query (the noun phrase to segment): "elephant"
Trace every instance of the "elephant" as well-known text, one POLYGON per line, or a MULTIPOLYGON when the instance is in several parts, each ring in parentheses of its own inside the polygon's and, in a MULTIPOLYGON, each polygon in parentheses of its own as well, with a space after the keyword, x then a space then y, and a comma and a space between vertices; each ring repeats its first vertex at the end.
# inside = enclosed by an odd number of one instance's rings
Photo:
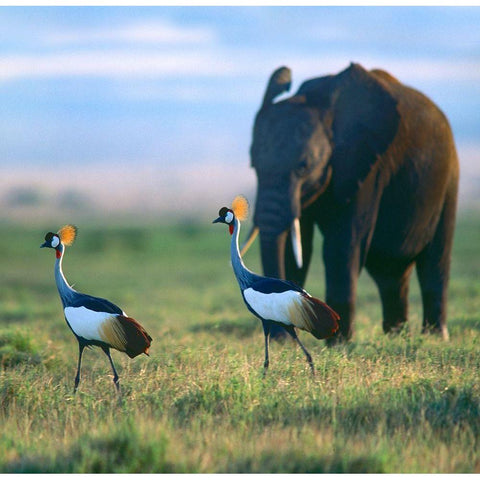
POLYGON ((283 278, 304 286, 312 254, 312 243, 316 224, 323 236, 323 262, 325 267, 326 301, 340 316, 340 327, 334 338, 327 340, 329 345, 346 342, 353 337, 357 280, 364 266, 377 285, 381 301, 384 333, 400 332, 407 322, 409 281, 415 265, 421 291, 423 311, 422 333, 435 332, 448 339, 446 320, 447 293, 457 202, 459 167, 453 135, 447 117, 429 98, 380 69, 367 70, 357 63, 352 63, 339 73, 305 81, 294 95, 274 102, 275 97, 291 89, 291 70, 281 66, 270 77, 262 104, 255 117, 250 152, 251 164, 257 175, 257 188, 252 230, 247 239, 243 253, 259 232, 262 268, 266 276, 283 278))

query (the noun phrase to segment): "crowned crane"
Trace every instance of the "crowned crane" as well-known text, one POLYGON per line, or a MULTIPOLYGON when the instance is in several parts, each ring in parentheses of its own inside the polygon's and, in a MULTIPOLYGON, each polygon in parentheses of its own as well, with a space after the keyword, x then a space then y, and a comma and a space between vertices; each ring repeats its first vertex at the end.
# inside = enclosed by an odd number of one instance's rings
POLYGON ((55 249, 56 259, 54 271, 56 283, 63 307, 66 321, 78 341, 79 348, 78 365, 75 379, 74 394, 77 390, 80 380, 80 374, 82 355, 85 347, 97 346, 101 348, 108 357, 114 375, 113 379, 115 387, 119 391, 119 378, 110 353, 110 348, 125 352, 131 359, 144 352, 147 356, 152 339, 146 331, 137 321, 130 317, 120 308, 108 300, 80 293, 73 289, 66 280, 62 270, 62 262, 66 246, 71 246, 77 234, 77 228, 73 225, 66 225, 56 233, 48 232, 45 237, 45 242, 40 246, 55 249))
POLYGON ((339 315, 325 303, 311 295, 295 284, 289 281, 261 276, 254 273, 245 266, 242 260, 238 244, 241 222, 248 217, 249 205, 247 200, 243 195, 239 195, 233 200, 231 208, 224 207, 219 210, 219 217, 212 222, 228 224, 231 240, 231 262, 245 303, 249 311, 262 321, 265 339, 265 349, 264 376, 269 366, 269 341, 270 329, 273 324, 281 325, 296 341, 303 351, 313 375, 315 371, 311 356, 296 334, 295 327, 308 332, 318 339, 323 339, 331 336, 338 330, 339 315))

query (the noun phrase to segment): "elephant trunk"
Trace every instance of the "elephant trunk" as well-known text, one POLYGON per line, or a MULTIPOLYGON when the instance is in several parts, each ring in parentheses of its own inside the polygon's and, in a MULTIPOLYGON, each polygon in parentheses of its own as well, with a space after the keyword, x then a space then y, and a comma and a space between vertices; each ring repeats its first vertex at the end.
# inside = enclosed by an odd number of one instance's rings
POLYGON ((290 229, 295 218, 299 218, 301 213, 301 192, 300 185, 293 184, 287 179, 277 179, 273 177, 259 181, 257 188, 257 195, 254 219, 254 224, 259 227, 261 235, 274 236, 278 235, 283 232, 290 229))
POLYGON ((261 235, 261 258, 264 276, 284 279, 286 278, 285 271, 285 263, 284 258, 287 234, 286 230, 277 236, 269 236, 261 235))
POLYGON ((299 216, 301 212, 299 189, 295 189, 292 195, 290 187, 278 190, 260 188, 259 184, 254 220, 254 224, 259 230, 261 241, 261 251, 262 263, 265 275, 285 279, 285 246, 289 233, 292 243, 292 248, 298 268, 301 268, 303 264, 299 216), (286 196, 285 191, 290 191, 286 196))

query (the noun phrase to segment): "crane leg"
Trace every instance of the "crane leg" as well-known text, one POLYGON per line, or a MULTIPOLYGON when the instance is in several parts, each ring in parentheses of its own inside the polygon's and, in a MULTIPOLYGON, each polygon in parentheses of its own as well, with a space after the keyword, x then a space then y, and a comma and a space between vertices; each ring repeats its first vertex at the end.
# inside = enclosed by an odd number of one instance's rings
POLYGON ((79 354, 78 359, 77 372, 75 377, 74 390, 74 395, 76 392, 80 381, 80 377, 81 363, 83 351, 85 347, 84 343, 79 342, 79 354))
POLYGON ((115 368, 112 357, 111 358, 110 349, 107 347, 102 347, 103 350, 107 356, 110 362, 114 376, 113 381, 117 390, 117 392, 120 392, 119 377, 115 368))
POLYGON ((265 349, 265 354, 264 367, 263 376, 265 377, 266 374, 269 366, 269 345, 270 329, 270 325, 265 322, 262 322, 264 331, 265 349))
POLYGON ((313 361, 311 355, 299 339, 293 326, 290 327, 286 329, 288 333, 292 336, 301 348, 305 355, 308 363, 309 364, 311 369, 312 375, 315 375, 315 371, 313 361))

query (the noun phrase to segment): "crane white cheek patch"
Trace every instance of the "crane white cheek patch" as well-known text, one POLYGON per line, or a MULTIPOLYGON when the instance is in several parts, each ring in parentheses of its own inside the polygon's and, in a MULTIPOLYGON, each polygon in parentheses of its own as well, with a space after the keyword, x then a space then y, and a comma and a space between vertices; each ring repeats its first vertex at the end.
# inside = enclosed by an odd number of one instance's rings
POLYGON ((229 224, 233 221, 233 217, 234 217, 233 213, 229 211, 225 216, 225 221, 229 224))
POLYGON ((55 248, 59 245, 60 241, 58 237, 57 236, 53 236, 51 241, 51 245, 54 249, 55 248))

